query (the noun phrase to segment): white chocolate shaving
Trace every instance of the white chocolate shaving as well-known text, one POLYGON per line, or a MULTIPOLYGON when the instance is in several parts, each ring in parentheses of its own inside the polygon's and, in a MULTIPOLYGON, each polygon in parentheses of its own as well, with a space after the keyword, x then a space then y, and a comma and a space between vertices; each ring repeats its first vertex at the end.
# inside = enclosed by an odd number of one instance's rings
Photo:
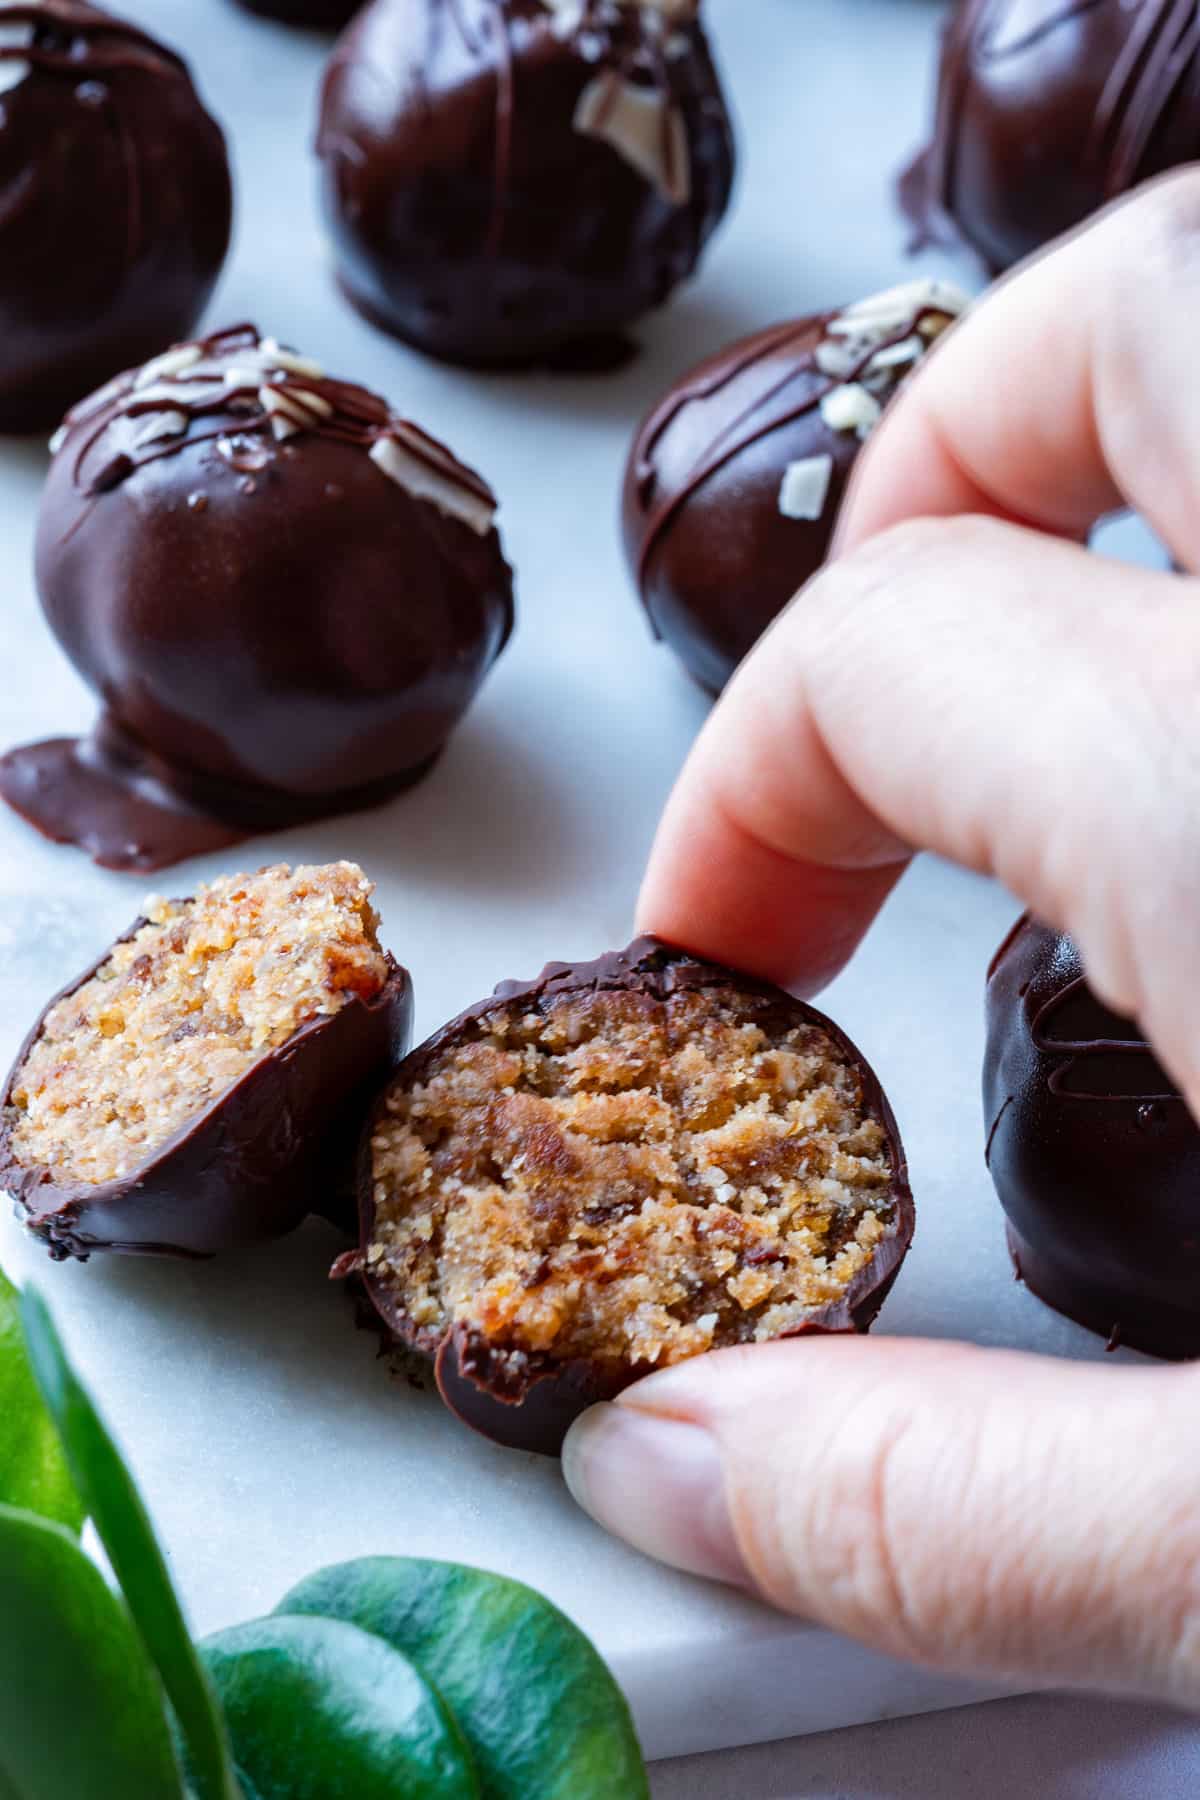
POLYGON ((134 447, 140 449, 159 441, 173 439, 183 435, 188 431, 189 420, 186 414, 177 410, 168 410, 152 414, 138 422, 133 441, 134 447))
POLYGON ((135 391, 139 392, 186 371, 202 360, 202 349, 195 343, 176 346, 149 361, 138 371, 133 384, 135 391))
POLYGON ((856 431, 860 438, 865 438, 878 421, 882 410, 878 401, 859 383, 847 383, 834 388, 821 399, 820 409, 823 420, 832 431, 856 431))
POLYGON ((929 311, 942 312, 953 318, 961 315, 970 304, 969 295, 952 283, 930 278, 921 278, 868 296, 843 311, 842 321, 851 322, 851 330, 862 330, 867 323, 887 334, 901 327, 918 313, 929 311))
POLYGON ((260 340, 259 352, 267 366, 314 380, 321 380, 326 375, 323 367, 315 361, 284 348, 272 337, 266 337, 260 340))
POLYGON ((916 332, 901 341, 884 346, 871 358, 869 372, 873 375, 910 365, 923 355, 927 347, 926 341, 916 332))
POLYGON ((633 83, 610 71, 595 78, 581 93, 574 116, 574 128, 582 134, 606 142, 671 203, 678 206, 687 205, 691 190, 691 169, 686 128, 680 110, 660 91, 633 83))
POLYGON ((852 373, 860 360, 850 346, 827 338, 818 344, 814 353, 814 360, 819 371, 835 380, 840 381, 852 373))
POLYGON ((820 454, 789 463, 784 475, 779 496, 779 509, 781 514, 789 519, 813 521, 819 520, 824 512, 834 468, 833 458, 828 454, 820 454))
POLYGON ((429 501, 445 514, 465 524, 479 536, 486 536, 492 527, 495 511, 494 505, 462 487, 459 483, 440 474, 422 459, 408 450, 392 435, 384 435, 374 443, 369 453, 371 459, 383 474, 403 488, 415 498, 429 501))

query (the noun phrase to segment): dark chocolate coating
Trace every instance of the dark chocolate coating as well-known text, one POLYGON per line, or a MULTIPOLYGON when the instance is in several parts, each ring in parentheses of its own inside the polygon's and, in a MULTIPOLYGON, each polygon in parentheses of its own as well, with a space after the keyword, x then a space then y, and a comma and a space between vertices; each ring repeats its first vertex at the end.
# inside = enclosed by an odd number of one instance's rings
POLYGON ((990 971, 987 995, 988 1036, 983 1085, 989 1168, 1009 1221, 1009 1238, 1019 1276, 1049 1305, 1113 1342, 1172 1359, 1200 1356, 1200 1131, 1176 1085, 1162 1068, 1136 1025, 1110 1012, 1088 988, 1074 942, 1026 915, 1001 947, 990 971))
POLYGON ((41 4, 0 4, 0 432, 49 430, 71 404, 124 367, 140 362, 190 331, 207 303, 229 246, 233 198, 223 133, 201 104, 184 61, 140 30, 77 0, 41 0, 41 4))
POLYGON ((1200 157, 1200 10, 1194 0, 960 0, 942 43, 934 142, 902 182, 902 197, 926 237, 959 236, 993 272, 1006 269, 1147 178, 1200 157))
POLYGON ((377 324, 436 356, 476 365, 522 364, 552 358, 568 347, 610 340, 665 299, 692 271, 729 202, 735 161, 731 129, 704 31, 694 17, 665 22, 652 6, 584 0, 576 22, 544 0, 372 0, 344 36, 325 76, 318 138, 325 206, 342 284, 353 303, 377 324), (662 101, 652 143, 657 172, 646 174, 610 142, 577 124, 581 104, 601 114, 622 102, 622 81, 662 101))
POLYGON ((817 370, 812 353, 823 337, 823 316, 761 331, 702 363, 679 383, 641 425, 631 451, 624 484, 622 514, 627 556, 655 635, 669 644, 701 687, 718 694, 754 643, 825 560, 843 495, 862 443, 854 433, 832 431, 821 418, 818 399, 835 384, 817 370), (788 462, 819 454, 829 454, 833 467, 826 507, 818 521, 786 518, 779 508, 780 485, 788 462))
POLYGON ((535 1004, 571 993, 636 991, 664 999, 674 993, 715 988, 728 991, 752 1008, 766 1029, 812 1024, 824 1030, 860 1075, 864 1111, 881 1122, 889 1145, 893 1172, 890 1196, 895 1216, 894 1227, 842 1298, 785 1336, 795 1337, 868 1331, 894 1282, 914 1235, 915 1215, 905 1156, 894 1115, 873 1071, 845 1034, 824 1015, 768 983, 696 959, 653 938, 644 936, 622 951, 582 964, 550 963, 534 981, 501 983, 493 996, 468 1009, 414 1051, 387 1082, 363 1134, 359 1162, 360 1255, 342 1260, 335 1273, 359 1272, 368 1297, 394 1342, 433 1358, 437 1386, 446 1405, 468 1425, 500 1445, 557 1456, 569 1426, 591 1405, 614 1397, 653 1369, 628 1363, 573 1360, 567 1363, 505 1350, 460 1327, 443 1335, 414 1325, 400 1307, 387 1281, 372 1275, 364 1257, 374 1235, 375 1207, 371 1140, 390 1091, 420 1082, 435 1059, 497 1008, 518 1000, 535 1004))
POLYGON ((417 779, 435 760, 512 630, 512 578, 490 519, 495 499, 479 477, 364 389, 326 378, 244 326, 179 352, 200 360, 160 379, 127 376, 70 415, 43 494, 35 566, 45 615, 68 656, 104 704, 92 737, 30 746, 0 759, 0 794, 49 837, 83 845, 105 866, 148 871, 264 830, 380 802, 417 779), (389 476, 380 455, 401 459, 389 476), (434 482, 437 501, 419 490, 434 482))
MULTIPOLYGON (((95 1250, 196 1258, 278 1237, 296 1228, 310 1212, 328 1213, 354 1151, 369 1097, 384 1074, 404 1057, 411 1039, 412 991, 408 974, 390 956, 387 982, 375 999, 350 998, 336 1013, 307 1022, 283 1045, 266 1053, 237 1082, 130 1174, 102 1185, 59 1181, 48 1169, 24 1167, 13 1155, 13 1089, 50 1008, 82 987, 112 954, 111 949, 50 1002, 18 1052, 0 1103, 0 1188, 9 1192, 30 1231, 46 1244, 53 1259, 86 1258, 95 1250)), ((120 941, 133 937, 146 921, 138 919, 120 941)))
POLYGON ((359 9, 363 0, 237 0, 243 8, 261 16, 312 29, 326 31, 337 31, 344 27, 359 9))
MULTIPOLYGON (((854 429, 835 429, 825 422, 820 406, 840 383, 868 377, 872 355, 912 337, 924 321, 950 316, 920 303, 919 289, 959 308, 965 298, 944 284, 913 284, 889 329, 864 340, 828 334, 848 315, 830 312, 775 326, 734 343, 683 376, 643 420, 630 449, 623 490, 622 517, 626 555, 655 636, 667 642, 702 688, 718 694, 752 646, 826 560, 846 488, 864 442, 854 429), (781 506, 781 487, 790 464, 828 457, 828 487, 818 518, 787 517, 781 506)), ((882 402, 906 369, 886 369, 875 387, 882 402)))

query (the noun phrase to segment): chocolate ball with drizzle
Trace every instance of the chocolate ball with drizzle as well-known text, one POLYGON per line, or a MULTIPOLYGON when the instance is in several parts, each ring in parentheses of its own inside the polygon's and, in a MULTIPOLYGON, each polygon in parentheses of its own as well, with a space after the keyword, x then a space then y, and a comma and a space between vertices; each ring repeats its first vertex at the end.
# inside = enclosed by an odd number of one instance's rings
POLYGON ((0 4, 0 431, 48 430, 71 404, 124 367, 142 361, 191 330, 207 302, 228 248, 231 220, 231 185, 224 138, 197 96, 184 61, 144 32, 78 0, 43 0, 37 4, 0 4))
POLYGON ((920 281, 879 294, 850 307, 761 331, 704 362, 677 383, 647 417, 635 436, 624 481, 623 520, 627 556, 655 634, 671 645, 697 683, 715 694, 778 614, 826 559, 842 498, 859 452, 891 394, 966 305, 966 296, 946 282, 920 281))
POLYGON ((730 198, 734 158, 731 125, 694 0, 373 0, 342 39, 324 83, 318 150, 323 163, 325 203, 343 287, 356 306, 384 328, 440 357, 483 366, 558 360, 601 362, 626 349, 625 327, 661 303, 692 273, 730 198))
POLYGON ((58 640, 105 708, 92 736, 27 746, 0 760, 0 795, 50 838, 82 845, 104 866, 147 871, 268 829, 378 803, 415 781, 432 765, 512 630, 512 580, 493 521, 496 503, 488 486, 437 442, 361 387, 327 377, 318 365, 244 325, 176 348, 115 382, 71 413, 58 436, 37 527, 36 568, 42 606, 58 640))
POLYGON ((933 143, 902 180, 901 197, 924 239, 963 239, 993 272, 1006 269, 1145 179, 1200 157, 1200 17, 1194 0, 961 0, 943 40, 933 143))
POLYGON ((1089 987, 1073 941, 1026 915, 1001 947, 990 970, 987 997, 988 1030, 983 1092, 989 1168, 1008 1219, 1009 1242, 1019 1275, 1044 1302, 1106 1338, 1164 1358, 1200 1357, 1200 1131, 1176 1084, 1162 1068, 1137 1025, 1109 1010, 1089 987))

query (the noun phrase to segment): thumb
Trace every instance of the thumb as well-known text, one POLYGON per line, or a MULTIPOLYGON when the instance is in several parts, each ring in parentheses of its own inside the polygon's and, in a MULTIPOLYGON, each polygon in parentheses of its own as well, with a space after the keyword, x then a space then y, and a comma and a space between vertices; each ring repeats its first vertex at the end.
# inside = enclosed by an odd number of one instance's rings
POLYGON ((1200 1512, 1194 1484, 1200 1441, 1200 1369, 1102 1369, 959 1345, 878 1339, 829 1338, 727 1350, 654 1376, 580 1419, 567 1439, 563 1469, 574 1497, 604 1526, 661 1561, 756 1590, 764 1599, 901 1657, 953 1670, 1131 1692, 1200 1707, 1200 1512))

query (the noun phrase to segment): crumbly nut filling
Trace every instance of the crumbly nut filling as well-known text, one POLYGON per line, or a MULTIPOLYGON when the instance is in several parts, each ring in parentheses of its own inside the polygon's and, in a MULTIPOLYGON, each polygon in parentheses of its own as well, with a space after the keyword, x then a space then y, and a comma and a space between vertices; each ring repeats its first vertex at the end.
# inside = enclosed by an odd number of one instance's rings
POLYGON ((392 1094, 372 1140, 376 1221, 365 1260, 427 1340, 464 1324, 498 1347, 526 1354, 666 1365, 717 1346, 777 1337, 839 1299, 895 1226, 891 1152, 883 1125, 865 1110, 859 1073, 827 1034, 811 1024, 772 1029, 769 1012, 727 989, 655 997, 644 993, 582 993, 496 1007, 462 1040, 445 1048, 420 1084, 392 1094))
POLYGON ((378 944, 372 885, 357 866, 343 862, 320 868, 276 865, 251 876, 223 877, 184 902, 156 898, 146 903, 147 922, 77 991, 51 1008, 15 1082, 10 1102, 18 1115, 12 1135, 13 1154, 24 1167, 47 1167, 56 1178, 96 1185, 127 1175, 244 1076, 262 1056, 291 1038, 308 1020, 335 1013, 356 995, 373 999, 387 982, 388 963, 378 944))

